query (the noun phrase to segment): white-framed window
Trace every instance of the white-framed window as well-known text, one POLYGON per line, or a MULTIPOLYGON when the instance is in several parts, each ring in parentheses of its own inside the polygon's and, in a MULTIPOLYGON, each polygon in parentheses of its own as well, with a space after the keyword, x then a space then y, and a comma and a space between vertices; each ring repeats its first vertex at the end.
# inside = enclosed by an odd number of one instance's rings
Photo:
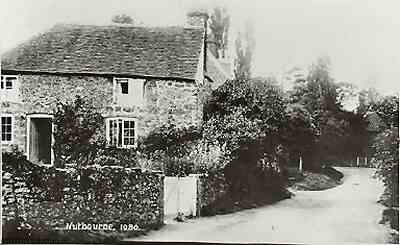
POLYGON ((18 98, 18 76, 14 75, 1 75, 0 86, 0 96, 1 100, 8 101, 16 101, 18 98))
POLYGON ((0 117, 0 121, 1 143, 12 143, 13 141, 14 123, 14 116, 10 114, 1 114, 0 117))
POLYGON ((121 148, 127 148, 136 147, 137 143, 137 123, 135 118, 116 117, 114 118, 106 118, 106 131, 107 141, 109 145, 115 146, 121 148))
POLYGON ((144 101, 144 87, 145 79, 120 78, 113 78, 114 94, 114 102, 119 105, 126 106, 135 106, 133 105, 139 106, 143 105, 144 101))

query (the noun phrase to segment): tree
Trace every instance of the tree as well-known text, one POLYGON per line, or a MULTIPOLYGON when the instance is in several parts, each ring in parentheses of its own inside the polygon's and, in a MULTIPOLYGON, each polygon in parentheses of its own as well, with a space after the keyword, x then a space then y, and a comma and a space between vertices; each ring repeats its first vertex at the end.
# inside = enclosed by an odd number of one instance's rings
POLYGON ((306 165, 304 167, 309 169, 313 166, 306 166, 312 162, 313 152, 317 138, 317 131, 312 117, 310 112, 302 105, 298 103, 288 104, 285 109, 286 119, 281 132, 282 141, 287 150, 289 154, 289 161, 297 163, 300 156, 304 160, 306 165))
POLYGON ((259 79, 257 80, 249 79, 251 80, 233 80, 225 83, 213 92, 210 100, 205 107, 205 119, 204 132, 214 132, 207 134, 210 141, 217 142, 222 146, 226 146, 230 159, 224 168, 226 177, 231 186, 232 193, 238 198, 261 196, 269 188, 269 190, 278 190, 282 185, 280 160, 281 148, 281 133, 282 125, 285 120, 285 102, 281 90, 267 81, 259 79))
POLYGON ((294 88, 290 96, 291 103, 298 103, 304 106, 310 114, 317 131, 317 142, 314 146, 318 147, 312 151, 316 154, 313 166, 317 169, 324 162, 333 160, 337 162, 342 159, 346 150, 343 146, 349 134, 349 128, 350 126, 347 115, 343 109, 342 103, 349 90, 349 86, 345 83, 336 83, 330 74, 330 63, 328 58, 319 58, 316 63, 311 65, 308 76, 305 80, 297 80, 294 88))
POLYGON ((119 14, 121 15, 116 15, 112 17, 112 21, 113 23, 124 24, 134 24, 134 22, 133 18, 125 14, 119 14))
POLYGON ((377 166, 377 169, 375 174, 378 178, 382 180, 385 186, 385 195, 388 196, 388 200, 384 200, 389 207, 398 206, 399 194, 399 129, 398 127, 392 127, 385 130, 377 136, 375 140, 373 145, 374 157, 374 161, 377 166))
POLYGON ((209 25, 211 33, 211 42, 215 45, 215 49, 210 49, 213 53, 216 58, 224 58, 228 43, 228 34, 230 23, 230 17, 225 7, 215 7, 210 18, 210 23, 209 25), (221 54, 222 57, 220 57, 220 52, 221 54))
POLYGON ((364 115, 369 111, 371 106, 376 103, 378 102, 380 96, 379 95, 378 91, 374 88, 368 88, 370 89, 365 89, 360 91, 358 94, 358 100, 359 104, 357 108, 357 113, 364 115))
POLYGON ((399 97, 395 96, 386 96, 371 104, 369 110, 378 115, 378 116, 383 122, 383 126, 373 140, 373 143, 371 149, 373 154, 372 161, 376 167, 375 176, 384 182, 385 190, 381 197, 381 203, 389 208, 389 209, 383 211, 383 220, 389 218, 390 226, 394 229, 398 230, 399 224, 398 217, 399 195, 399 144, 400 140, 399 135, 399 97))
POLYGON ((394 127, 398 127, 399 119, 399 98, 396 96, 386 96, 370 106, 370 110, 377 113, 380 118, 381 118, 388 128, 394 127))
POLYGON ((245 27, 245 32, 239 32, 236 39, 235 43, 236 51, 236 58, 234 64, 234 72, 236 80, 247 80, 251 78, 251 69, 253 54, 255 47, 255 42, 253 26, 248 22, 245 27))

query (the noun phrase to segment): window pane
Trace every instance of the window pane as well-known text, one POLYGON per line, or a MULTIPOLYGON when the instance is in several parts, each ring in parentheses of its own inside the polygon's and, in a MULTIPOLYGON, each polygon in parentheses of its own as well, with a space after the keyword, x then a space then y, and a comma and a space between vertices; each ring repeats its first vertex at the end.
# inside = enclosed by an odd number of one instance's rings
POLYGON ((135 123, 133 120, 129 119, 112 119, 114 120, 109 120, 109 131, 110 143, 118 147, 127 146, 133 146, 135 142, 134 137, 135 139, 135 131, 134 129, 135 123))
POLYGON ((132 120, 124 120, 124 145, 129 146, 133 146, 135 142, 134 143, 135 130, 134 132, 135 122, 132 120))
POLYGON ((124 137, 129 137, 130 135, 129 134, 129 130, 125 128, 124 131, 124 137))
POLYGON ((128 82, 122 82, 120 83, 121 89, 121 93, 124 94, 128 94, 128 82))
POLYGON ((110 143, 112 145, 117 145, 118 138, 118 124, 117 120, 110 120, 109 127, 110 133, 109 131, 110 143))
POLYGON ((4 141, 11 141, 12 139, 12 117, 1 117, 1 121, 0 119, 1 125, 1 140, 4 141))
POLYGON ((126 129, 130 127, 130 123, 129 125, 130 121, 124 121, 124 128, 126 129))
POLYGON ((6 77, 5 82, 5 89, 13 89, 13 84, 15 84, 15 81, 18 79, 15 77, 6 77))
POLYGON ((117 145, 120 146, 122 146, 122 120, 119 119, 118 122, 118 138, 117 136, 118 141, 117 145))
POLYGON ((12 82, 7 80, 5 86, 6 89, 12 89, 13 87, 13 86, 12 82))

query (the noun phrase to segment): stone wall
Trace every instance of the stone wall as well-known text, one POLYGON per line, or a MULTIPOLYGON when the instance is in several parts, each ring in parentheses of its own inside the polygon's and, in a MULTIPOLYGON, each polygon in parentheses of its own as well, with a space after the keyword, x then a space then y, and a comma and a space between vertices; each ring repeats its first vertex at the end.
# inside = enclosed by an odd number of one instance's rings
MULTIPOLYGON (((56 108, 57 102, 73 102, 76 96, 78 95, 89 101, 102 112, 104 117, 111 117, 120 116, 137 118, 138 136, 146 136, 152 129, 165 123, 167 119, 171 119, 179 126, 200 125, 202 118, 202 102, 199 98, 199 89, 194 81, 151 79, 147 79, 145 83, 145 102, 144 106, 124 107, 118 105, 113 102, 113 78, 108 76, 54 75, 19 75, 20 103, 2 101, 0 107, 0 113, 9 113, 15 116, 14 140, 13 144, 17 146, 20 150, 25 151, 26 147, 26 115, 35 113, 52 114, 56 108)), ((5 150, 11 150, 11 145, 3 144, 5 150)))
POLYGON ((101 233, 117 233, 123 236, 129 232, 142 231, 160 227, 163 223, 163 176, 155 172, 143 172, 139 169, 127 169, 119 167, 101 167, 91 166, 80 170, 66 169, 61 170, 51 167, 38 166, 30 163, 12 162, 7 162, 3 168, 3 184, 2 188, 3 194, 3 239, 10 239, 16 234, 14 228, 27 229, 32 234, 45 234, 43 232, 63 230, 63 232, 74 232, 73 228, 65 229, 68 224, 107 224, 112 226, 115 230, 96 231, 92 229, 82 232, 100 234, 101 233), (121 229, 121 225, 126 225, 127 230, 121 229), (16 227, 9 225, 17 223, 16 227))

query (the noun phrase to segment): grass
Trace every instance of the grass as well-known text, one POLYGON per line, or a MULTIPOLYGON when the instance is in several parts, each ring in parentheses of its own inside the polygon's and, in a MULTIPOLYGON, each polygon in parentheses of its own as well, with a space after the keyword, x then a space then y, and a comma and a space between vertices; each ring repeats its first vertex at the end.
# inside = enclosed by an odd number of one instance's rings
POLYGON ((329 189, 337 186, 341 183, 339 178, 335 177, 330 174, 328 176, 327 171, 317 172, 313 172, 307 171, 299 172, 296 168, 292 168, 288 170, 289 176, 289 184, 293 189, 307 191, 317 191, 329 189))

